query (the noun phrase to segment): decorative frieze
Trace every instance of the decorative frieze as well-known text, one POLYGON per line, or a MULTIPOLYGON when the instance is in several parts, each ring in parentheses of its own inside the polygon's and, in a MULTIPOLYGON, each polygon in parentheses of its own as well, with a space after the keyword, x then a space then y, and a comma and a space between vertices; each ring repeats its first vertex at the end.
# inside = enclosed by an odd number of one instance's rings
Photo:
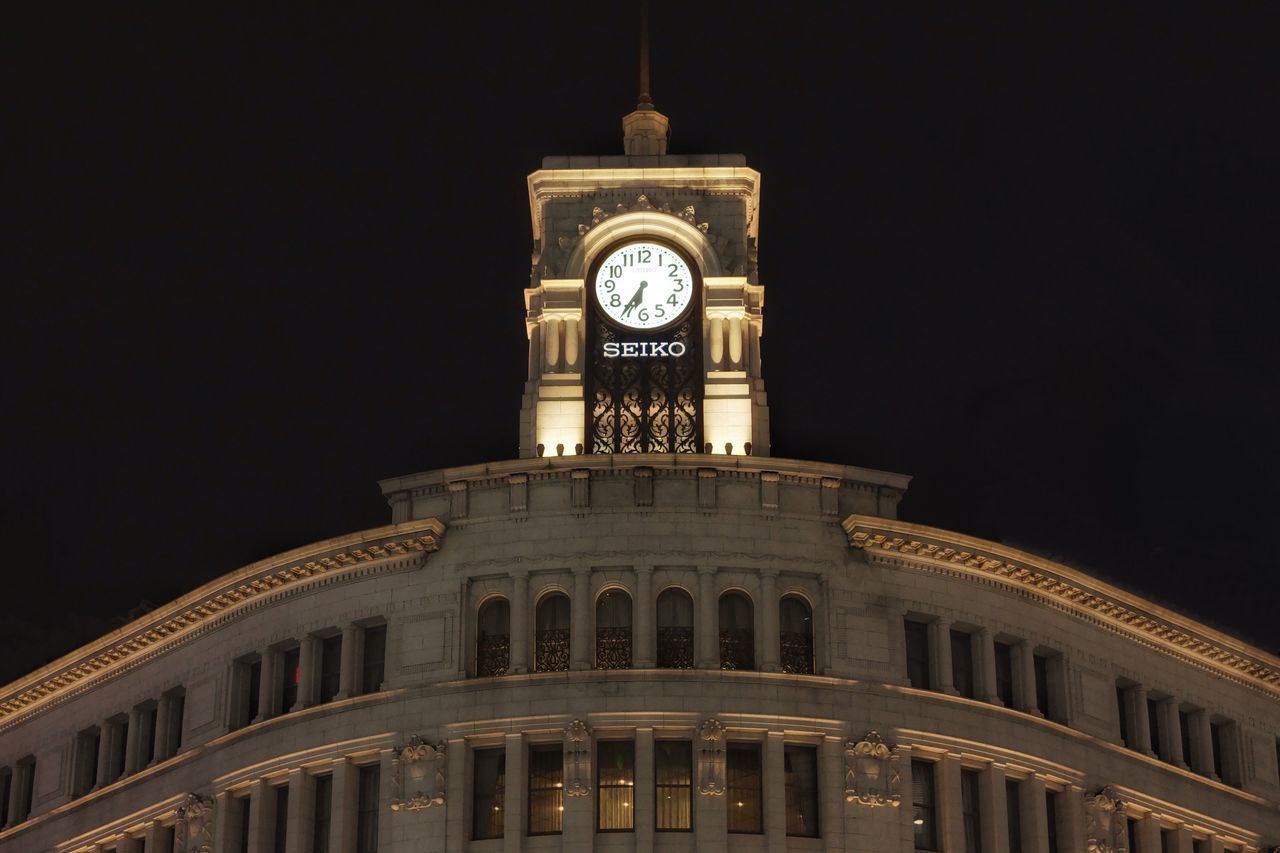
POLYGON ((846 767, 845 780, 845 800, 871 806, 897 806, 901 803, 900 784, 899 753, 896 747, 887 743, 875 730, 869 732, 860 740, 847 742, 845 750, 846 767))
POLYGON ((779 491, 780 473, 772 471, 761 471, 760 476, 761 506, 764 511, 777 510, 779 506, 779 491))
POLYGON ((722 724, 715 718, 709 718, 702 725, 699 732, 699 792, 704 795, 713 796, 723 795, 726 790, 726 769, 725 730, 722 724))
POLYGON ((528 476, 525 472, 508 475, 509 495, 509 509, 511 513, 518 514, 528 512, 528 476))
POLYGON ((469 504, 468 498, 469 486, 468 481, 464 480, 450 481, 447 485, 450 501, 450 517, 455 520, 467 518, 469 504))
POLYGON ((571 504, 574 509, 587 509, 590 505, 590 469, 572 469, 571 504))
POLYGON ((392 769, 393 795, 390 808, 394 811, 420 811, 445 804, 446 790, 446 748, 443 743, 437 746, 428 743, 418 735, 413 735, 405 746, 396 748, 392 769))
POLYGON ((574 719, 564 731, 564 788, 566 796, 575 797, 586 797, 592 792, 592 779, 590 759, 591 753, 591 731, 583 721, 574 719))
POLYGON ((1232 650, 1150 613, 1140 612, 1134 605, 1120 601, 1107 590, 1087 588, 1091 581, 1070 568, 1045 560, 1038 566, 1020 554, 1011 558, 999 554, 997 545, 964 538, 960 543, 948 544, 946 531, 891 520, 853 515, 842 521, 851 547, 924 567, 943 567, 960 577, 970 572, 990 576, 1032 590, 1067 607, 1089 610, 1098 623, 1149 637, 1159 647, 1180 651, 1212 668, 1232 670, 1246 683, 1274 694, 1280 693, 1280 666, 1266 659, 1263 652, 1251 657, 1232 650))
POLYGON ((717 470, 713 468, 698 468, 698 505, 700 509, 715 509, 717 500, 716 496, 717 470))

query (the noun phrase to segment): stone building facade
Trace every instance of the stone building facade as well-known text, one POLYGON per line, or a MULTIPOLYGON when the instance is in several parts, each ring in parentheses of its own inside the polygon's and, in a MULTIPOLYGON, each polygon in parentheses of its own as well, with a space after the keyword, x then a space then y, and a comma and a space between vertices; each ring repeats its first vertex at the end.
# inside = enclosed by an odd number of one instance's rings
MULTIPOLYGON (((525 306, 531 357, 521 417, 521 458, 385 480, 391 524, 307 546, 238 569, 0 690, 0 853, 342 853, 608 851, 1059 853, 1211 853, 1273 850, 1280 841, 1280 660, 1252 646, 1063 565, 998 544, 897 519, 908 477, 874 470, 770 457, 761 357, 763 290, 756 264, 760 177, 736 156, 680 157, 665 154, 666 119, 646 104, 626 119, 627 156, 549 159, 528 180, 536 250, 525 306), (598 420, 623 412, 600 377, 591 292, 593 264, 604 249, 644 237, 692 260, 701 292, 686 322, 701 371, 687 386, 696 452, 599 452, 598 420)), ((637 425, 652 450, 679 411, 652 376, 637 425)))

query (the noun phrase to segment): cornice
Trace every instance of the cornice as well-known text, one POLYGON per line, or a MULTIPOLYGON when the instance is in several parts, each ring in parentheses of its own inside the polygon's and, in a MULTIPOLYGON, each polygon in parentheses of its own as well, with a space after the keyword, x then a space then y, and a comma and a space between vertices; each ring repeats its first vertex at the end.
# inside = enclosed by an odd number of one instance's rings
POLYGON ((357 572, 376 564, 402 560, 406 557, 438 551, 446 526, 435 517, 353 533, 308 545, 254 563, 223 576, 105 636, 0 689, 0 729, 14 724, 16 714, 25 716, 51 704, 71 691, 79 692, 132 666, 143 655, 150 657, 176 646, 213 622, 223 623, 238 612, 257 607, 264 599, 336 576, 357 572))
POLYGON ((1033 594, 1049 604, 1167 654, 1192 663, 1273 696, 1280 695, 1280 658, 1168 609, 1061 564, 1007 546, 928 526, 853 514, 842 522, 851 547, 863 550, 878 561, 946 573, 962 579, 998 585, 1033 594))

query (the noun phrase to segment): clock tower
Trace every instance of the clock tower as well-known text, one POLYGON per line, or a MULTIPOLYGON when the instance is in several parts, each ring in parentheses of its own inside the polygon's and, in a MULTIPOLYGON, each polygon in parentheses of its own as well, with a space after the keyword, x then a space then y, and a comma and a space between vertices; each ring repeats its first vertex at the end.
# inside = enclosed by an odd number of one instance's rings
POLYGON ((602 453, 696 453, 769 455, 768 409, 761 369, 763 290, 757 269, 760 175, 738 154, 678 155, 666 153, 671 124, 649 98, 646 51, 642 45, 641 95, 636 109, 623 118, 624 154, 612 156, 551 156, 527 178, 533 243, 531 282, 525 293, 529 372, 522 403, 520 456, 602 453))

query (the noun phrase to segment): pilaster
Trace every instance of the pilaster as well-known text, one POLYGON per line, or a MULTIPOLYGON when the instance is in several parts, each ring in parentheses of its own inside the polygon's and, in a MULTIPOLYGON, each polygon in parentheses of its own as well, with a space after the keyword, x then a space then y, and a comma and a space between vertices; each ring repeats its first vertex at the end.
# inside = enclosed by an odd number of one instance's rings
POLYGON ((510 573, 513 591, 509 609, 510 617, 510 643, 509 672, 515 675, 529 672, 529 637, 528 616, 530 609, 528 590, 528 570, 519 570, 510 573))
POLYGON ((1038 701, 1036 690, 1034 654, 1034 643, 1029 640, 1025 640, 1017 645, 1017 683, 1015 687, 1018 696, 1019 710, 1038 717, 1044 717, 1043 710, 1038 707, 1038 701))
POLYGON ((137 772, 139 768, 138 763, 140 752, 140 743, 142 708, 135 705, 128 713, 128 718, 122 775, 127 776, 137 772))
POLYGON ((525 769, 526 750, 523 733, 508 733, 505 738, 505 777, 504 804, 503 849, 504 853, 522 853, 527 822, 526 813, 527 791, 527 773, 525 769))
POLYGON ((584 670, 592 668, 592 650, 594 646, 594 638, 590 629, 592 621, 591 617, 594 604, 590 595, 590 569, 583 567, 574 570, 574 593, 571 605, 571 670, 584 670))
POLYGON ((778 672, 781 668, 779 663, 780 651, 780 630, 779 625, 780 607, 776 591, 776 581, 778 574, 777 570, 765 569, 759 572, 761 591, 760 610, 761 614, 762 640, 761 670, 768 672, 778 672))
POLYGON ((271 853, 271 837, 274 812, 268 794, 272 791, 262 779, 253 781, 249 789, 249 806, 248 853, 271 853))
POLYGON ((282 654, 276 649, 267 649, 262 652, 260 660, 259 687, 259 706, 255 711, 256 715, 251 722, 259 722, 277 715, 280 711, 279 700, 277 688, 280 682, 280 672, 282 665, 282 654))
POLYGON ((699 620, 695 630, 695 636, 698 652, 697 667, 704 669, 718 669, 720 665, 719 654, 719 633, 717 613, 717 601, 715 593, 716 567, 700 566, 698 570, 699 592, 698 600, 699 620))
POLYGON ((314 779, 302 769, 292 769, 288 776, 288 824, 286 838, 285 853, 310 853, 310 831, 314 817, 314 779))
POLYGON ((330 821, 330 844, 329 853, 354 853, 356 834, 356 812, 358 780, 358 770, 347 757, 335 759, 333 764, 330 821))
POLYGON ((786 834, 784 732, 778 731, 769 731, 766 736, 763 752, 763 827, 766 838, 766 849, 771 853, 785 853, 787 844, 786 834))
POLYGON ((320 641, 314 636, 308 635, 300 638, 299 669, 299 677, 297 695, 297 701, 290 711, 297 711, 316 704, 317 669, 319 661, 317 653, 320 641))
POLYGON ((988 627, 982 627, 979 632, 980 650, 980 661, 982 678, 980 690, 985 702, 996 705, 1004 705, 998 694, 996 668, 994 632, 988 627))
POLYGON ((350 698, 356 694, 356 681, 358 661, 357 650, 361 628, 353 623, 349 623, 343 627, 339 683, 339 690, 335 697, 335 701, 350 698))
POLYGON ((653 668, 656 664, 656 647, 654 627, 654 617, 656 606, 652 592, 652 566, 640 566, 635 568, 636 586, 636 597, 633 603, 634 624, 635 628, 634 643, 635 667, 641 669, 653 668))
MULTIPOLYGON (((1043 778, 1031 777, 1022 781, 1019 787, 1019 795, 1022 849, 1023 853, 1048 853, 1048 835, 1051 829, 1048 825, 1047 791, 1043 778)), ((1059 843, 1058 850, 1076 848, 1065 848, 1059 843)))
POLYGON ((938 830, 940 844, 946 853, 958 853, 965 850, 961 785, 961 765, 958 758, 948 755, 936 764, 936 777, 939 825, 938 830))
POLYGON ((980 821, 982 844, 983 850, 1008 850, 1010 843, 1008 828, 1008 810, 1010 805, 1007 801, 1006 788, 1006 774, 1003 766, 991 765, 980 776, 980 821))
POLYGON ((637 851, 652 850, 654 846, 655 826, 655 818, 654 759, 655 755, 653 727, 640 727, 635 730, 635 770, 633 798, 635 812, 634 819, 635 846, 637 851))
POLYGON ((1142 685, 1135 685, 1126 692, 1132 711, 1133 735, 1137 743, 1128 745, 1147 756, 1154 757, 1155 753, 1151 748, 1150 725, 1148 707, 1148 693, 1146 687, 1142 685))
POLYGON ((931 684, 938 691, 952 695, 959 695, 954 686, 954 678, 951 648, 951 633, 952 623, 949 618, 939 617, 930 624, 930 640, 933 647, 931 658, 932 665, 931 684))

